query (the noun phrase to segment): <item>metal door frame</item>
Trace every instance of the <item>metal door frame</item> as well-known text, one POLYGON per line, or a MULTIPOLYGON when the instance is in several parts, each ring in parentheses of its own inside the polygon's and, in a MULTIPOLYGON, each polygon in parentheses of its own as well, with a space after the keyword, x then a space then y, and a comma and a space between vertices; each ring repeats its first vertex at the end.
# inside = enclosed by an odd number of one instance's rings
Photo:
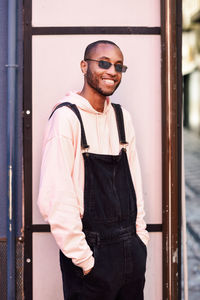
POLYGON ((162 105, 162 123, 163 175, 163 234, 163 299, 170 300, 181 299, 181 208, 182 186, 182 0, 167 0, 162 2, 161 9, 161 24, 162 32, 161 36, 162 52, 162 105))
POLYGON ((174 300, 181 299, 181 194, 181 173, 182 125, 182 94, 181 63, 181 38, 182 0, 160 0, 161 6, 161 27, 97 27, 32 27, 32 0, 24 0, 24 100, 23 105, 24 115, 23 138, 24 176, 24 295, 25 299, 32 300, 32 237, 34 232, 50 232, 49 225, 39 224, 32 224, 32 36, 37 35, 86 35, 90 34, 143 35, 161 35, 161 58, 162 116, 162 200, 163 221, 162 224, 147 224, 147 228, 149 232, 163 232, 163 299, 168 300, 174 300))

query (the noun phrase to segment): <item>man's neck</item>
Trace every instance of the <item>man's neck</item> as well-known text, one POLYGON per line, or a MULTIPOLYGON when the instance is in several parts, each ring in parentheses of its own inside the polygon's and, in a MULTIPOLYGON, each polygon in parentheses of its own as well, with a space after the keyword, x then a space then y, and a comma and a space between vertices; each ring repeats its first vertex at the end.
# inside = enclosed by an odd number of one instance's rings
POLYGON ((78 94, 88 100, 91 105, 95 110, 99 112, 103 112, 104 110, 104 105, 106 100, 106 96, 101 95, 95 91, 94 92, 88 91, 83 88, 83 90, 78 94))

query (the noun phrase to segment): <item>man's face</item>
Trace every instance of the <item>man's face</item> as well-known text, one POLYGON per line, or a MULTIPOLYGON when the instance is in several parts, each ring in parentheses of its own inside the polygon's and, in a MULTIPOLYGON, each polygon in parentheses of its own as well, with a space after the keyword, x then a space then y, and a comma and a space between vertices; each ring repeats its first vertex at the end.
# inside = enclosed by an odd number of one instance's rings
MULTIPOLYGON (((116 71, 113 64, 109 69, 103 69, 98 66, 98 62, 94 61, 87 61, 88 65, 86 75, 86 79, 87 83, 90 87, 101 95, 108 96, 112 95, 119 85, 121 81, 122 74, 116 71)), ((123 64, 123 56, 119 48, 113 45, 109 44, 99 44, 95 49, 91 51, 89 59, 109 61, 107 62, 114 64, 123 64)))

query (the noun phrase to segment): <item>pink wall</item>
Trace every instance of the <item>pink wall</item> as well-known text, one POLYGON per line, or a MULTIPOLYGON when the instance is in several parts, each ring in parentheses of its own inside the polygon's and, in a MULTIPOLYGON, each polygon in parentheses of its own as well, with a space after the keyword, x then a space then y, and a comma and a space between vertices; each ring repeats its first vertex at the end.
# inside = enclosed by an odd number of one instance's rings
MULTIPOLYGON (((44 223, 40 215, 36 205, 38 189, 41 154, 42 134, 52 106, 69 90, 79 90, 83 82, 79 66, 85 48, 87 44, 98 39, 110 39, 117 43, 121 48, 124 54, 125 62, 129 67, 127 73, 123 77, 121 85, 112 98, 112 102, 119 102, 131 112, 132 117, 136 132, 137 144, 142 170, 146 216, 147 223, 162 223, 162 197, 161 180, 162 176, 161 151, 161 72, 160 35, 154 35, 51 35, 33 36, 33 160, 33 223, 38 224, 44 223)), ((71 2, 63 0, 33 0, 33 26, 40 26, 153 26, 160 26, 160 1, 156 0, 124 1, 115 0, 109 1, 102 0, 98 8, 91 0, 79 1, 75 0, 71 2)), ((62 299, 61 281, 58 260, 58 248, 49 233, 35 233, 33 240, 33 276, 34 300, 51 300, 62 299), (53 275, 45 278, 45 289, 42 277, 44 270, 53 275), (45 251, 40 250, 51 249, 44 258, 45 251)), ((145 290, 145 300, 162 300, 162 233, 150 233, 151 239, 148 246, 147 278, 145 290)))

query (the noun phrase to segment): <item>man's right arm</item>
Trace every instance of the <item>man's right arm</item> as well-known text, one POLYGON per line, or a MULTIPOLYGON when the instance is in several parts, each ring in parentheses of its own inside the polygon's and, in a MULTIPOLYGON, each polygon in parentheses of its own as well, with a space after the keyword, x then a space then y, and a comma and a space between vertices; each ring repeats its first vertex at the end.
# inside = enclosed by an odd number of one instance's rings
POLYGON ((73 263, 86 271, 92 268, 94 264, 94 259, 92 255, 92 252, 86 241, 85 236, 82 230, 81 211, 81 204, 78 198, 74 180, 74 170, 76 162, 76 158, 81 162, 80 144, 80 126, 75 116, 72 116, 73 113, 68 111, 70 110, 65 108, 57 110, 49 122, 45 139, 42 162, 39 194, 38 203, 41 212, 44 218, 50 225, 52 233, 59 247, 66 256, 72 259, 73 263))

